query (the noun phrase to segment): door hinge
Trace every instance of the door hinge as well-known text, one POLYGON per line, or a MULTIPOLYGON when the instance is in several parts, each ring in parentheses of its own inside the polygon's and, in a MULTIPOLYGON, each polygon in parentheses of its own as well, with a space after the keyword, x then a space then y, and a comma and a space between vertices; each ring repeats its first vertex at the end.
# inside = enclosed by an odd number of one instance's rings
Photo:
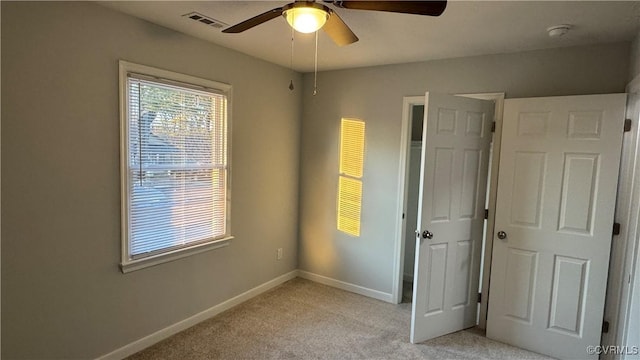
POLYGON ((619 223, 614 223, 613 225, 613 229, 612 234, 615 235, 619 235, 621 231, 621 224, 619 223))
POLYGON ((491 132, 495 132, 496 128, 496 123, 497 122, 493 121, 491 127, 491 132))
POLYGON ((602 328, 602 333, 608 333, 610 324, 609 323, 608 321, 603 321, 602 328))
POLYGON ((631 119, 625 119, 624 126, 624 132, 628 132, 631 131, 632 121, 631 119))
POLYGON ((489 210, 487 209, 485 209, 484 212, 484 218, 485 220, 488 219, 489 214, 489 210))
POLYGON ((480 303, 482 298, 482 293, 478 293, 477 300, 478 303, 480 303))
POLYGON ((405 219, 405 213, 402 214, 402 219, 405 219))

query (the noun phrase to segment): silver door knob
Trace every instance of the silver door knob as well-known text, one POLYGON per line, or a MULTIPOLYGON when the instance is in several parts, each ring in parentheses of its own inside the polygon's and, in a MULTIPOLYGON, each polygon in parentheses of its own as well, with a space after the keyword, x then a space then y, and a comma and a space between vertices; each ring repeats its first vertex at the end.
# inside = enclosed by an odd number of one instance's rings
POLYGON ((506 239, 507 237, 507 233, 503 231, 499 231, 497 234, 497 237, 502 240, 506 239))
POLYGON ((423 230, 422 237, 428 239, 432 239, 433 237, 433 233, 427 230, 425 230, 424 232, 423 230))

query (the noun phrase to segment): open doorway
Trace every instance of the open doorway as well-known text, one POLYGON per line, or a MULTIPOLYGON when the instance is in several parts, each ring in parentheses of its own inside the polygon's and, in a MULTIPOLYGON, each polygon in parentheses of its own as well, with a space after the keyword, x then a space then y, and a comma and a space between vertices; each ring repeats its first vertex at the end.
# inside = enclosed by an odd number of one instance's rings
MULTIPOLYGON (((400 188, 398 194, 402 200, 399 209, 401 221, 398 225, 397 246, 398 251, 396 260, 398 273, 394 294, 397 302, 411 302, 413 293, 413 282, 417 220, 418 196, 420 177, 420 167, 422 163, 422 131, 424 115, 424 96, 419 96, 404 97, 403 108, 403 128, 401 144, 402 148, 400 162, 400 188)), ((497 126, 494 136, 495 141, 492 145, 491 163, 496 164, 499 160, 499 143, 502 117, 502 109, 504 98, 504 93, 490 93, 486 94, 461 94, 460 96, 485 100, 493 100, 495 104, 495 115, 494 120, 497 126)), ((485 224, 485 234, 482 246, 482 254, 479 291, 488 288, 489 272, 491 258, 493 231, 493 215, 491 211, 485 224)), ((487 208, 493 208, 495 203, 497 179, 497 166, 492 166, 489 171, 488 194, 487 208)), ((479 309, 478 323, 479 327, 484 328, 486 323, 487 293, 482 294, 479 309)))
POLYGON ((405 213, 406 220, 404 224, 405 244, 403 274, 402 291, 402 303, 411 303, 413 294, 413 282, 415 251, 416 247, 415 240, 415 232, 417 228, 418 201, 420 181, 421 154, 422 144, 422 128, 424 117, 424 104, 413 104, 410 110, 411 117, 410 138, 410 147, 407 164, 408 170, 407 209, 405 213))

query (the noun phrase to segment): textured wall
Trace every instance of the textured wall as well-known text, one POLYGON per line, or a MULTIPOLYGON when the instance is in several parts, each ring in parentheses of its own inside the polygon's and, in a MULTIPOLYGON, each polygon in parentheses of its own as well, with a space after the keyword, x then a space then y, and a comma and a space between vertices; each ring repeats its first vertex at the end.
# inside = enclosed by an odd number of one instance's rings
POLYGON ((297 268, 299 141, 302 95, 287 89, 290 78, 301 88, 301 75, 268 63, 87 2, 60 3, 2 2, 2 298, 2 359, 26 358, 95 358, 213 306, 265 282, 297 268), (231 84, 233 88, 232 108, 232 232, 235 237, 230 246, 127 274, 120 273, 120 207, 118 63, 120 59, 231 84), (285 259, 276 262, 277 247, 284 247, 285 259))
POLYGON ((628 75, 629 42, 604 45, 463 58, 325 72, 319 74, 317 96, 311 96, 313 73, 304 76, 303 116, 301 154, 300 269, 386 293, 391 293, 394 277, 394 243, 396 236, 396 213, 399 199, 398 190, 402 104, 403 96, 423 95, 425 91, 456 93, 506 92, 507 98, 623 92, 628 75), (341 117, 353 117, 363 119, 366 123, 362 226, 361 237, 355 238, 336 231, 336 192, 337 186, 339 123, 341 117))

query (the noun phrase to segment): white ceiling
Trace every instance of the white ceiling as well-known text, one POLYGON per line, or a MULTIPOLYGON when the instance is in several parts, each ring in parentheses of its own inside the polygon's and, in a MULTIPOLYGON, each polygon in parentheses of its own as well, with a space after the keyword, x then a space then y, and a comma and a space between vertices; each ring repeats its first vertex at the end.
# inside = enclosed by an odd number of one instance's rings
MULTIPOLYGON (((638 31, 640 23, 640 1, 450 1, 443 15, 436 17, 359 10, 337 9, 338 13, 361 40, 353 44, 338 48, 324 33, 320 32, 318 63, 319 70, 338 69, 488 54, 493 54, 631 40, 638 31), (569 24, 574 27, 569 33, 559 38, 550 38, 546 32, 547 27, 558 24, 569 24)), ((239 34, 225 34, 214 28, 181 16, 196 11, 230 25, 283 5, 289 1, 108 1, 100 3, 108 7, 211 42, 287 67, 291 66, 291 30, 284 18, 277 18, 239 34)), ((306 72, 314 70, 314 34, 296 34, 293 63, 294 70, 306 72)))

